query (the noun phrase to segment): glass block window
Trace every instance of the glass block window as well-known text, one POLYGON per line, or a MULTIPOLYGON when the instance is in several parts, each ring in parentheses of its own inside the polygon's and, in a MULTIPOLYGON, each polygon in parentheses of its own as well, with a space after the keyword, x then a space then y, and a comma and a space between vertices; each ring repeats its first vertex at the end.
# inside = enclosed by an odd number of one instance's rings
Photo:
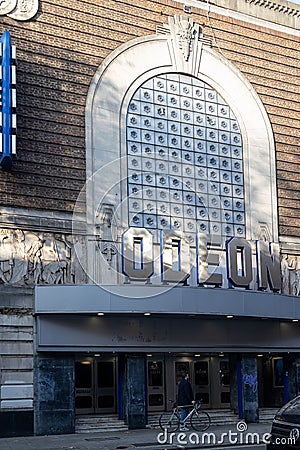
POLYGON ((189 234, 197 231, 218 234, 224 237, 234 236, 245 237, 244 189, 242 139, 238 123, 232 111, 221 96, 209 85, 193 77, 179 74, 167 74, 154 77, 143 84, 134 94, 129 104, 127 114, 128 199, 129 203, 129 225, 154 229, 176 229, 189 234))

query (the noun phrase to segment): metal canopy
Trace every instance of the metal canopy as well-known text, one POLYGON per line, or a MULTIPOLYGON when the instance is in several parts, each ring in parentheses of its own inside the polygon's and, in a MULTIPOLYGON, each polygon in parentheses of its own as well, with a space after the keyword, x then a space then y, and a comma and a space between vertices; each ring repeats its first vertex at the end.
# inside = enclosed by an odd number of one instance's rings
POLYGON ((221 316, 232 315, 236 316, 281 319, 300 319, 300 297, 264 292, 251 291, 243 289, 231 289, 179 286, 170 288, 170 284, 164 287, 141 284, 137 285, 101 286, 96 285, 60 286, 35 286, 35 314, 93 314, 100 312, 115 314, 120 313, 140 313, 149 312, 155 314, 188 314, 214 315, 221 316))

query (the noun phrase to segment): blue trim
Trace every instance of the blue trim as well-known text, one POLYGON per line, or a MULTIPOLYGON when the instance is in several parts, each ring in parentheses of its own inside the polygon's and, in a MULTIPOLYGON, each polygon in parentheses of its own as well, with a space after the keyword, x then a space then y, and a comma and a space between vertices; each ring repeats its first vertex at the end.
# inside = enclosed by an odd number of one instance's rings
POLYGON ((144 266, 143 243, 143 238, 133 238, 133 269, 136 270, 143 270, 144 266), (137 259, 140 259, 139 264, 137 263, 136 258, 135 245, 139 245, 139 258, 137 259))
POLYGON ((122 269, 122 273, 127 276, 127 274, 125 272, 125 265, 124 258, 125 260, 124 253, 124 234, 126 233, 123 233, 121 239, 121 251, 122 259, 121 257, 122 269))
POLYGON ((140 255, 141 259, 140 266, 140 270, 143 270, 144 266, 144 253, 143 255, 144 249, 143 242, 143 238, 141 238, 140 241, 140 255))
POLYGON ((163 256, 163 248, 164 250, 163 241, 163 230, 160 230, 160 263, 161 281, 162 282, 164 281, 164 277, 163 256))
MULTIPOLYGON (((259 268, 260 260, 259 262, 258 247, 258 240, 255 240, 256 258, 255 256, 256 261, 256 265, 257 269, 259 268)), ((256 281, 258 288, 258 290, 262 290, 260 289, 259 288, 260 282, 259 271, 260 270, 256 270, 256 281)))
POLYGON ((0 162, 2 169, 7 171, 11 169, 12 163, 11 133, 12 135, 11 124, 12 120, 11 119, 12 108, 11 93, 11 39, 9 31, 5 30, 1 38, 2 46, 2 153, 1 157, 0 162))
POLYGON ((125 363, 125 359, 124 355, 120 354, 118 356, 118 378, 117 393, 118 417, 120 420, 124 420, 123 401, 124 379, 125 363))
POLYGON ((238 360, 237 363, 237 375, 238 395, 238 411, 239 419, 243 419, 243 392, 242 375, 241 364, 241 360, 238 360))
POLYGON ((199 239, 198 232, 196 232, 196 280, 197 284, 200 284, 199 279, 199 251, 198 247, 199 243, 199 239))
POLYGON ((231 289, 234 287, 234 286, 229 276, 229 253, 228 246, 231 241, 234 237, 230 237, 230 238, 226 240, 225 246, 226 264, 226 271, 228 283, 228 288, 231 289))
POLYGON ((145 377, 145 408, 146 424, 148 424, 148 415, 149 409, 148 398, 148 370, 147 357, 148 356, 144 355, 145 377))

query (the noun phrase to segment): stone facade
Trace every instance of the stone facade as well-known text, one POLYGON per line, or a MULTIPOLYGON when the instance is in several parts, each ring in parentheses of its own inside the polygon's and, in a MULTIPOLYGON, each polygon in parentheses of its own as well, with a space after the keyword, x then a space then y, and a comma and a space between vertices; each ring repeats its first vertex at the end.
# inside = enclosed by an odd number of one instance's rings
POLYGON ((34 320, 32 315, 33 303, 33 291, 31 287, 9 286, 4 286, 2 283, 0 290, 0 338, 1 344, 0 367, 0 415, 1 427, 0 436, 15 435, 19 433, 20 435, 32 434, 33 430, 33 353, 34 339, 33 324, 34 320))
MULTIPOLYGON (((183 14, 183 2, 168 0, 105 0, 98 2, 67 0, 23 2, 23 9, 10 11, 11 2, 2 2, 0 31, 9 30, 17 52, 17 152, 11 172, 0 171, 0 329, 1 349, 0 368, 0 408, 6 411, 22 409, 29 414, 27 433, 33 430, 33 385, 36 392, 36 433, 46 433, 45 423, 50 420, 53 426, 51 432, 74 431, 74 398, 70 395, 66 408, 56 391, 54 396, 55 408, 50 410, 41 406, 48 394, 46 385, 60 379, 68 393, 73 392, 73 358, 59 358, 54 366, 51 359, 37 357, 35 361, 36 378, 33 382, 34 343, 33 338, 33 285, 85 284, 88 280, 81 266, 88 245, 94 248, 93 270, 101 272, 101 281, 115 282, 112 269, 121 273, 116 261, 121 244, 118 232, 116 247, 110 244, 111 204, 107 204, 97 217, 97 232, 87 244, 80 224, 86 207, 79 199, 89 174, 86 170, 87 149, 86 114, 87 99, 92 80, 106 57, 114 58, 120 46, 135 38, 148 39, 149 35, 170 32, 163 25, 168 23, 170 17, 183 14), (75 206, 79 216, 78 229, 72 231, 72 214, 75 206), (104 257, 105 269, 97 265, 99 252, 104 257), (61 418, 61 428, 57 428, 53 419, 58 412, 61 418)), ((281 248, 282 293, 300 296, 299 126, 299 25, 300 7, 288 1, 226 0, 198 1, 190 0, 184 28, 176 24, 177 43, 186 66, 192 49, 191 24, 198 24, 197 32, 201 38, 201 46, 206 45, 238 69, 257 95, 266 111, 274 135, 278 213, 278 227, 272 235, 278 237, 281 248)), ((250 420, 257 420, 257 393, 248 396, 247 413, 250 420)), ((126 409, 144 426, 144 405, 141 401, 137 411, 130 411, 131 405, 126 409)), ((247 359, 242 370, 255 376, 256 370, 254 360, 247 359)), ((268 228, 262 225, 254 237, 268 240, 268 228)), ((10 415, 7 424, 8 433, 15 434, 16 430, 9 431, 15 418, 10 415)), ((298 391, 298 359, 295 380, 294 392, 298 391)), ((257 156, 257 166, 264 162, 257 156)), ((132 371, 136 361, 131 359, 132 371)))

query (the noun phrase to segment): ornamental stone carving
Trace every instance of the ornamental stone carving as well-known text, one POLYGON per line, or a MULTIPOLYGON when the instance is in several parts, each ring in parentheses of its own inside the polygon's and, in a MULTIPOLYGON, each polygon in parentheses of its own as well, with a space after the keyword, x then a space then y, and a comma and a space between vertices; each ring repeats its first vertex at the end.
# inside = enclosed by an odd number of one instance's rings
POLYGON ((0 5, 0 16, 8 14, 12 12, 15 8, 17 4, 17 0, 1 0, 0 5))
POLYGON ((286 254, 282 256, 281 264, 282 280, 282 292, 285 294, 289 294, 293 295, 300 296, 300 256, 292 256, 286 254))
POLYGON ((116 246, 109 242, 103 242, 101 246, 101 252, 104 256, 109 266, 112 266, 113 258, 116 254, 117 256, 117 251, 116 246))
POLYGON ((48 233, 36 233, 29 231, 5 229, 0 229, 0 283, 5 284, 17 285, 52 284, 80 284, 86 282, 86 278, 74 250, 74 238, 58 234, 48 233))
POLYGON ((31 19, 37 15, 39 8, 39 0, 0 0, 0 16, 7 15, 9 17, 19 21, 26 21, 31 19))
POLYGON ((170 34, 170 53, 172 58, 174 58, 174 65, 180 70, 188 71, 196 76, 198 72, 201 58, 203 39, 203 37, 200 25, 194 22, 192 18, 184 15, 176 15, 173 17, 169 17, 169 23, 157 28, 158 33, 170 34))
POLYGON ((116 225, 115 223, 114 210, 113 205, 103 203, 101 206, 99 211, 96 216, 97 218, 96 232, 97 236, 99 233, 99 238, 106 240, 111 240, 112 238, 112 232, 113 232, 112 228, 116 225))
POLYGON ((174 30, 178 40, 178 45, 182 52, 184 57, 185 61, 188 61, 192 45, 192 40, 197 32, 199 32, 199 25, 193 23, 193 21, 190 17, 175 15, 173 25, 174 23, 174 30))

